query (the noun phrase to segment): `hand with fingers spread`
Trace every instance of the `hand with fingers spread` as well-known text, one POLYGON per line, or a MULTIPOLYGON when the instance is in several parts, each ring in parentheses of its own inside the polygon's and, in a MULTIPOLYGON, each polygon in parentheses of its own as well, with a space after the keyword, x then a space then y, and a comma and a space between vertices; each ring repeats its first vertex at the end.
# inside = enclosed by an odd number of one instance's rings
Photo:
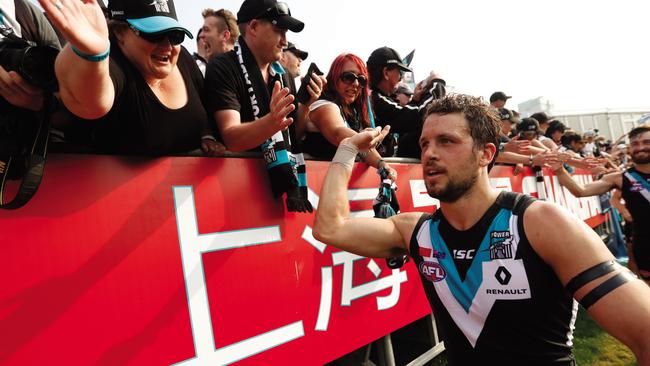
POLYGON ((289 88, 281 88, 280 83, 276 81, 273 88, 270 105, 270 112, 265 116, 272 124, 275 130, 283 130, 293 123, 293 118, 287 116, 295 109, 295 105, 293 104, 294 96, 290 94, 289 88))
POLYGON ((8 72, 0 65, 0 95, 11 104, 17 107, 34 111, 39 111, 43 108, 44 98, 44 94, 43 90, 29 84, 17 73, 13 71, 8 72))
POLYGON ((107 23, 101 8, 96 0, 39 0, 39 2, 56 28, 59 29, 69 43, 83 53, 90 55, 96 55, 101 54, 107 50, 108 46, 108 30, 107 23))

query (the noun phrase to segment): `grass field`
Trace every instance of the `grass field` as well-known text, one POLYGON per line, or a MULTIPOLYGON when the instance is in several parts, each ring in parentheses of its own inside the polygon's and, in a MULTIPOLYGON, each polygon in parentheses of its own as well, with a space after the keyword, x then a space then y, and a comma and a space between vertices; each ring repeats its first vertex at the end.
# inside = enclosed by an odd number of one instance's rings
MULTIPOLYGON (((635 357, 629 349, 614 338, 602 330, 584 310, 580 308, 576 324, 576 329, 574 333, 574 353, 578 366, 627 366, 636 365, 635 357)), ((447 365, 444 353, 431 362, 430 365, 440 366, 447 365)))
POLYGON ((636 365, 635 357, 627 347, 601 329, 581 307, 580 309, 576 324, 574 344, 574 355, 579 366, 621 366, 636 365))

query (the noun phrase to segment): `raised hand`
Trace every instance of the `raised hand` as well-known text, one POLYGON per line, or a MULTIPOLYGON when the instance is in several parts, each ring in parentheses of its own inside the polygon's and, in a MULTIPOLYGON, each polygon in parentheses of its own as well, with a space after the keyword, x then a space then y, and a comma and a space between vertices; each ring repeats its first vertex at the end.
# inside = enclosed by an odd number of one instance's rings
POLYGON ((49 18, 52 22, 62 33, 68 42, 82 52, 91 55, 95 55, 100 54, 106 51, 108 46, 108 29, 106 20, 100 6, 96 0, 39 0, 39 2, 47 13, 49 18))
POLYGON ((383 140, 388 134, 390 129, 389 124, 382 129, 381 127, 372 128, 368 128, 348 138, 350 143, 354 144, 360 151, 365 151, 369 150, 373 148, 383 140))
POLYGON ((531 154, 530 148, 531 144, 529 140, 519 140, 519 136, 517 135, 507 142, 504 147, 504 151, 511 152, 523 155, 527 155, 531 154))
POLYGON ((273 125, 278 130, 282 130, 288 127, 293 122, 293 118, 286 118, 295 108, 295 105, 293 104, 294 96, 290 94, 289 88, 281 88, 280 83, 276 81, 273 88, 270 105, 270 110, 268 117, 273 125))

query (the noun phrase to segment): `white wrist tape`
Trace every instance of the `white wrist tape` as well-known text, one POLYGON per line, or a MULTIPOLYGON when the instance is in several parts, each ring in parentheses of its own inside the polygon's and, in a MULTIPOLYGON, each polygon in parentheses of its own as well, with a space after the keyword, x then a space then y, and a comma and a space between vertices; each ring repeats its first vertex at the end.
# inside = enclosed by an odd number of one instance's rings
POLYGON ((351 170, 355 161, 355 159, 359 151, 356 146, 346 141, 346 142, 340 144, 332 161, 333 164, 339 164, 344 166, 351 170))

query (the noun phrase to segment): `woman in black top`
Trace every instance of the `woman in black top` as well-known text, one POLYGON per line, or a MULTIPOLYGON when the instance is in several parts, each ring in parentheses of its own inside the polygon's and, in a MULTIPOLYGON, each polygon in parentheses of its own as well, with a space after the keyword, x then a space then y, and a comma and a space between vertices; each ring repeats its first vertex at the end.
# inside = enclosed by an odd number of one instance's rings
POLYGON ((180 46, 186 35, 192 37, 191 33, 179 24, 176 17, 173 1, 129 0, 111 0, 108 4, 108 12, 111 16, 108 27, 98 3, 67 0, 39 0, 41 4, 69 42, 57 58, 56 71, 64 104, 74 115, 87 120, 96 120, 93 125, 92 141, 102 152, 154 155, 187 152, 201 147, 203 151, 214 155, 223 153, 224 148, 211 136, 206 112, 200 97, 203 78, 187 50, 180 46))
MULTIPOLYGON (((365 64, 358 56, 347 53, 338 56, 333 62, 327 76, 327 85, 320 99, 313 103, 310 107, 309 120, 303 145, 303 150, 314 157, 328 160, 332 159, 340 142, 345 138, 352 136, 364 129, 371 127, 368 106, 368 72, 365 64)), ((394 177, 396 173, 383 161, 375 149, 371 149, 368 153, 361 156, 366 163, 379 169, 383 166, 391 171, 394 177)))

